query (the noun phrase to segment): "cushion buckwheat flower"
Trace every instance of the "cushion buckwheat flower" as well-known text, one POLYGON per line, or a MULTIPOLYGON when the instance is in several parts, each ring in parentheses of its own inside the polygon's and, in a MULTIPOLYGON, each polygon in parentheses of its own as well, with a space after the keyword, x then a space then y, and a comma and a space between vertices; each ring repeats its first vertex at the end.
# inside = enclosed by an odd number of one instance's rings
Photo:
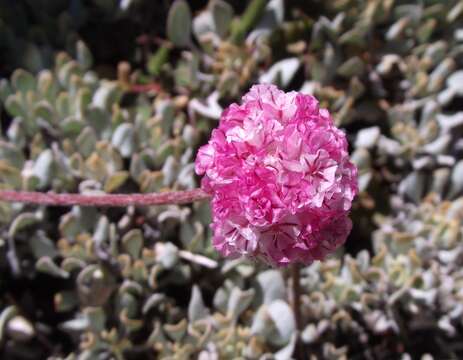
POLYGON ((203 176, 201 188, 212 195, 213 245, 222 255, 232 257, 245 256, 262 259, 273 266, 283 266, 296 262, 307 264, 321 259, 344 243, 352 225, 348 215, 352 201, 358 191, 357 182, 357 169, 349 160, 346 137, 344 133, 335 127, 327 110, 319 108, 315 97, 294 92, 286 93, 271 85, 256 85, 243 97, 241 105, 233 104, 223 112, 218 129, 213 130, 209 143, 199 149, 196 161, 196 173, 203 176))

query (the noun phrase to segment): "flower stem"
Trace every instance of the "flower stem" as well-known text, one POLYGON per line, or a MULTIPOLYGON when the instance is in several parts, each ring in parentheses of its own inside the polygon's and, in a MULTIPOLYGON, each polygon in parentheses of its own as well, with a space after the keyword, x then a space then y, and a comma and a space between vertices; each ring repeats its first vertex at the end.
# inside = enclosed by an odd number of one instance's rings
POLYGON ((164 205, 173 204, 184 204, 207 199, 211 196, 199 188, 193 190, 143 194, 94 194, 89 195, 85 194, 67 194, 32 192, 28 192, 8 190, 0 190, 0 201, 17 202, 43 205, 58 206, 73 206, 71 205, 86 206, 117 207, 138 206, 164 205))
POLYGON ((300 265, 296 263, 296 264, 291 265, 292 289, 292 306, 296 324, 297 338, 296 343, 295 354, 297 359, 304 359, 303 349, 300 336, 302 331, 301 305, 300 298, 301 298, 300 279, 300 265))

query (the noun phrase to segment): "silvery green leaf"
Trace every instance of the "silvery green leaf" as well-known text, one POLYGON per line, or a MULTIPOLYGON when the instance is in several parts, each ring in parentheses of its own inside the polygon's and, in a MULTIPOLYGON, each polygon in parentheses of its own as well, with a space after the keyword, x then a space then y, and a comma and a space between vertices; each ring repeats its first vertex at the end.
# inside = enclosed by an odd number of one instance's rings
POLYGON ((0 314, 0 341, 4 342, 5 336, 5 332, 8 321, 18 314, 18 309, 13 305, 9 305, 11 306, 7 306, 3 309, 2 310, 0 314))
POLYGON ((73 333, 81 333, 89 328, 89 321, 87 317, 80 317, 78 318, 72 319, 60 324, 59 327, 65 331, 73 333))
POLYGON ((1 141, 0 139, 0 159, 5 160, 11 165, 19 169, 23 167, 25 159, 24 155, 22 151, 18 149, 18 147, 13 144, 9 142, 1 141))
POLYGON ((461 84, 463 81, 463 70, 460 70, 453 73, 447 78, 446 83, 449 88, 455 89, 458 94, 461 95, 463 94, 463 90, 461 88, 461 84))
POLYGON ((172 102, 167 100, 160 100, 156 105, 156 112, 160 115, 162 120, 161 125, 163 130, 163 134, 168 135, 171 133, 173 124, 175 119, 175 108, 172 102))
POLYGON ((27 116, 27 112, 23 107, 17 95, 15 94, 8 96, 5 103, 5 108, 9 114, 13 117, 20 117, 24 118, 27 116))
POLYGON ((456 29, 454 33, 454 37, 457 42, 459 42, 463 41, 463 29, 459 28, 461 29, 456 29))
POLYGON ((36 262, 36 269, 41 272, 57 277, 64 278, 64 279, 69 278, 70 274, 66 271, 57 266, 50 257, 46 256, 45 256, 41 258, 36 262))
POLYGON ((430 191, 439 194, 443 194, 448 182, 450 178, 451 173, 450 169, 446 168, 441 168, 436 170, 435 170, 432 177, 432 182, 430 186, 430 191))
POLYGON ((80 76, 82 75, 82 71, 79 66, 77 62, 71 60, 65 64, 59 69, 58 74, 58 78, 60 83, 63 87, 68 88, 71 86, 71 79, 73 75, 81 77, 80 76))
POLYGON ((207 10, 202 12, 194 18, 192 23, 193 33, 200 43, 204 36, 213 33, 214 29, 214 22, 211 11, 207 10))
POLYGON ((269 304, 278 299, 282 301, 285 297, 286 291, 284 280, 282 276, 280 271, 276 270, 268 270, 261 273, 257 276, 257 281, 259 284, 263 293, 263 304, 269 304))
POLYGON ((369 172, 364 173, 359 175, 358 184, 359 182, 359 189, 362 193, 362 191, 366 191, 371 180, 373 176, 373 175, 370 170, 369 172))
POLYGON ((355 147, 357 148, 361 147, 369 149, 373 148, 376 144, 379 138, 380 134, 380 128, 377 126, 373 127, 371 127, 360 130, 357 134, 356 142, 355 143, 355 147))
POLYGON ((24 212, 17 216, 11 224, 8 231, 8 236, 13 237, 19 232, 31 226, 35 225, 41 221, 41 218, 36 213, 32 213, 24 212))
POLYGON ((219 120, 223 110, 218 102, 219 96, 219 91, 215 91, 210 94, 206 100, 205 104, 201 101, 195 98, 191 99, 188 106, 188 110, 191 117, 196 112, 208 118, 219 120))
MULTIPOLYGON (((447 316, 443 316, 439 319, 438 324, 439 329, 444 330, 447 334, 448 336, 452 336, 453 338, 457 332, 455 326, 451 323, 451 319, 447 316)), ((431 359, 433 359, 432 356, 431 359)))
POLYGON ((12 90, 10 85, 8 81, 5 79, 0 79, 0 101, 4 103, 8 97, 12 94, 12 90))
POLYGON ((295 318, 290 306, 284 301, 279 299, 274 301, 267 307, 267 311, 271 319, 272 319, 278 335, 277 337, 272 338, 272 342, 279 346, 287 344, 290 341, 291 337, 296 331, 295 318))
POLYGON ((450 134, 445 134, 443 135, 442 135, 432 142, 425 145, 422 149, 425 152, 432 155, 436 155, 445 153, 452 139, 450 134))
POLYGON ((381 62, 377 65, 376 69, 380 75, 386 75, 390 73, 394 65, 396 65, 400 64, 402 60, 401 60, 400 56, 399 56, 395 54, 387 54, 383 56, 382 55, 381 62))
POLYGON ((306 326, 306 328, 302 331, 301 336, 301 338, 303 342, 309 344, 314 342, 318 340, 319 336, 319 333, 315 324, 310 324, 306 326))
POLYGON ((234 287, 231 292, 228 300, 227 311, 227 315, 235 321, 236 321, 241 314, 251 303, 254 297, 255 293, 254 289, 249 289, 243 292, 239 287, 234 287))
POLYGON ((161 170, 164 176, 164 186, 170 186, 175 180, 177 176, 179 168, 179 165, 174 156, 170 155, 166 160, 161 170))
POLYGON ((128 252, 132 259, 137 259, 140 257, 142 246, 143 248, 143 235, 140 229, 133 229, 126 234, 125 234, 123 238, 122 239, 122 243, 126 252, 128 252))
POLYGON ((433 43, 428 46, 427 48, 424 56, 428 57, 431 61, 432 65, 436 65, 442 61, 445 57, 447 55, 448 45, 444 40, 440 40, 433 43))
POLYGON ((76 215, 71 213, 66 214, 60 218, 59 228, 62 235, 69 238, 74 238, 80 233, 81 229, 81 224, 77 216, 76 215))
POLYGON ((121 94, 120 89, 117 83, 112 82, 108 81, 102 81, 101 84, 94 94, 93 96, 92 103, 95 107, 105 110, 110 111, 114 103, 116 103, 119 99, 121 94))
POLYGON ((32 172, 39 180, 39 187, 42 188, 48 186, 52 177, 53 165, 54 161, 52 149, 47 149, 42 152, 38 157, 35 162, 33 167, 32 172))
POLYGON ((435 160, 430 156, 421 156, 423 157, 415 158, 412 162, 412 166, 414 170, 418 170, 431 169, 435 164, 435 160))
POLYGON ((103 190, 107 193, 111 193, 118 189, 119 188, 126 182, 130 175, 129 172, 125 171, 116 171, 109 176, 105 182, 103 190))
MULTIPOLYGON (((85 110, 82 116, 87 122, 96 132, 102 138, 108 140, 111 134, 111 118, 109 112, 105 111, 106 110, 100 108, 93 105, 90 105, 85 108, 85 110)), ((126 113, 121 112, 123 116, 126 113)), ((127 121, 124 117, 124 121, 127 121)))
POLYGON ((94 151, 97 141, 98 140, 94 130, 90 127, 88 126, 82 130, 80 134, 77 138, 76 141, 76 145, 79 153, 85 158, 86 158, 94 151))
POLYGON ((269 36, 277 27, 281 25, 284 19, 284 0, 270 0, 266 5, 265 9, 258 23, 251 32, 246 39, 247 43, 253 43, 262 38, 269 36))
POLYGON ((156 255, 156 260, 166 269, 170 269, 174 267, 178 263, 179 257, 178 253, 178 249, 173 243, 168 242, 166 243, 156 243, 155 249, 156 255))
POLYGON ((72 290, 67 291, 65 290, 66 291, 61 291, 55 294, 54 299, 55 310, 58 312, 66 312, 70 311, 75 308, 78 304, 78 299, 75 292, 72 290))
POLYGON ((169 10, 167 21, 167 35, 169 40, 175 45, 179 47, 184 47, 188 45, 190 41, 191 31, 191 27, 192 19, 191 12, 189 6, 187 2, 183 0, 175 0, 175 1, 169 10))
POLYGON ((379 334, 383 334, 389 330, 394 330, 397 326, 394 321, 390 319, 383 313, 379 310, 375 310, 371 312, 366 314, 365 314, 364 318, 367 324, 374 333, 379 334))
POLYGON ((437 101, 441 106, 445 106, 449 104, 454 98, 457 94, 457 90, 455 88, 451 87, 447 87, 447 88, 438 93, 437 100, 437 101))
POLYGON ((123 123, 117 127, 113 134, 111 141, 112 145, 119 150, 120 154, 124 157, 128 157, 131 156, 135 148, 135 141, 134 137, 135 135, 133 125, 127 123, 123 123))
POLYGON ((349 78, 362 75, 365 69, 365 65, 363 61, 357 56, 354 56, 346 61, 342 64, 340 66, 337 71, 338 74, 344 77, 349 78))
POLYGON ((147 167, 141 156, 138 154, 133 154, 130 163, 130 174, 133 179, 138 182, 140 179, 140 177, 145 170, 147 170, 147 167))
POLYGON ((455 66, 455 61, 451 58, 446 58, 438 64, 438 66, 433 70, 429 76, 427 90, 430 92, 435 92, 439 90, 443 87, 445 79, 449 77, 447 76, 454 70, 455 66))
POLYGON ((450 180, 449 197, 454 197, 461 193, 463 189, 463 160, 461 160, 453 167, 452 172, 450 180))
POLYGON ((452 167, 455 165, 456 161, 455 157, 454 157, 451 155, 438 155, 436 158, 436 163, 440 166, 445 166, 452 167))
POLYGON ((61 92, 56 99, 56 103, 55 106, 57 111, 59 115, 63 117, 67 117, 72 115, 72 111, 71 100, 68 93, 66 92, 61 92))
POLYGON ((186 145, 190 147, 194 147, 195 146, 198 139, 198 133, 196 128, 189 124, 186 124, 183 129, 182 136, 183 140, 185 141, 186 145))
POLYGON ((49 70, 42 70, 38 75, 37 86, 38 90, 43 96, 47 101, 51 102, 55 101, 59 90, 59 85, 55 78, 54 74, 49 70))
POLYGON ((24 125, 24 120, 20 117, 15 117, 11 123, 7 131, 7 135, 8 139, 9 140, 14 143, 17 147, 21 148, 25 146, 26 140, 26 133, 24 125))
POLYGON ((268 336, 271 336, 272 329, 271 326, 272 326, 270 317, 268 315, 267 306, 262 304, 256 312, 253 317, 251 328, 251 335, 259 335, 265 337, 263 338, 268 338, 268 336))
POLYGON ((367 35, 370 29, 369 24, 360 24, 360 23, 351 29, 345 32, 339 37, 339 44, 354 45, 363 47, 367 41, 367 35))
POLYGON ((293 359, 292 357, 292 353, 293 355, 297 340, 297 335, 295 332, 291 337, 291 338, 288 344, 277 352, 274 354, 275 360, 289 360, 293 359))
POLYGON ((315 91, 318 85, 318 83, 314 81, 305 81, 300 90, 298 91, 304 94, 313 95, 315 94, 315 91))
POLYGON ((37 86, 35 78, 33 75, 26 71, 21 69, 19 69, 14 71, 11 77, 11 82, 15 90, 21 92, 25 94, 29 91, 35 91, 37 86))
POLYGON ((151 309, 156 308, 161 304, 165 302, 167 298, 164 294, 160 293, 154 293, 147 299, 143 306, 142 312, 145 316, 151 309))
POLYGON ((212 0, 210 3, 210 13, 211 13, 214 26, 215 33, 219 35, 222 38, 224 38, 228 32, 232 18, 233 18, 234 12, 233 7, 226 2, 222 0, 212 0))
POLYGON ((194 322, 203 318, 209 315, 209 311, 204 304, 200 288, 197 285, 193 285, 191 297, 188 307, 188 318, 190 322, 194 322))
POLYGON ((399 142, 395 140, 390 139, 385 136, 381 135, 378 141, 378 150, 385 154, 391 155, 392 156, 396 156, 400 154, 401 150, 401 146, 399 142))
POLYGON ((46 101, 39 101, 34 107, 34 116, 38 119, 42 119, 46 121, 47 123, 52 124, 56 121, 54 121, 55 116, 54 115, 54 111, 51 105, 46 101))
POLYGON ((59 125, 62 131, 63 135, 70 137, 78 136, 81 133, 85 126, 85 122, 73 116, 69 116, 62 120, 59 125))
POLYGON ((399 185, 399 192, 405 195, 416 203, 420 203, 421 197, 424 195, 426 176, 424 173, 418 171, 414 171, 407 176, 399 185))
POLYGON ((106 316, 104 311, 103 308, 99 307, 86 307, 84 310, 84 314, 88 321, 89 326, 94 332, 99 333, 105 329, 106 316))
POLYGON ((192 189, 196 187, 195 173, 194 168, 194 162, 183 167, 180 171, 178 175, 177 183, 183 187, 187 189, 192 189))
POLYGON ((53 258, 58 255, 58 251, 56 250, 55 245, 52 240, 48 238, 44 232, 37 232, 30 238, 30 247, 36 259, 46 256, 53 258))
POLYGON ((463 112, 459 112, 449 115, 445 115, 440 113, 436 115, 436 119, 442 129, 443 132, 449 132, 456 128, 463 126, 463 112))
POLYGON ((404 31, 410 23, 410 19, 407 17, 400 19, 390 27, 386 34, 386 39, 389 40, 396 40, 401 37, 404 31))
POLYGON ((447 14, 447 18, 446 19, 449 23, 453 23, 463 12, 463 3, 459 2, 454 5, 447 14))
POLYGON ((371 168, 371 157, 369 151, 363 148, 357 148, 352 155, 351 159, 354 164, 358 167, 360 171, 365 170, 367 170, 371 168))
POLYGON ((170 219, 171 220, 175 220, 179 222, 187 221, 186 220, 191 211, 187 208, 181 208, 177 206, 175 206, 171 205, 168 209, 161 212, 158 216, 158 220, 161 224, 162 223, 170 219))
POLYGON ((12 339, 16 341, 25 342, 31 340, 35 335, 35 331, 32 325, 27 319, 20 315, 17 315, 7 321, 6 328, 7 333, 12 339))
POLYGON ((222 287, 218 289, 214 295, 213 302, 214 307, 220 311, 222 312, 226 312, 229 296, 229 292, 223 287, 222 287))
POLYGON ((175 324, 164 324, 163 328, 165 332, 169 337, 170 338, 175 341, 178 342, 184 337, 187 330, 188 324, 186 320, 187 319, 182 319, 179 323, 175 324))
POLYGON ((77 60, 82 68, 84 69, 88 69, 92 67, 93 62, 93 58, 91 53, 89 49, 86 45, 82 40, 78 40, 76 46, 76 52, 77 60))
POLYGON ((294 57, 295 58, 288 58, 275 63, 263 74, 259 78, 259 83, 274 83, 279 84, 283 87, 287 87, 293 78, 299 68, 301 63, 298 58, 294 57))
POLYGON ((85 261, 82 260, 74 257, 66 257, 61 264, 61 268, 65 271, 70 273, 71 272, 78 270, 82 270, 86 265, 85 261))

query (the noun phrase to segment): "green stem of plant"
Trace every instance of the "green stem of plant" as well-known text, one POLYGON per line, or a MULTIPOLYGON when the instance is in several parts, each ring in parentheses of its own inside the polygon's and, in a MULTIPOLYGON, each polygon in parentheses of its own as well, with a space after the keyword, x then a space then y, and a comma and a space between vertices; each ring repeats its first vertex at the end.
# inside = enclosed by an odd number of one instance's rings
POLYGON ((266 6, 269 0, 252 0, 247 7, 244 13, 238 23, 233 27, 230 40, 235 44, 239 44, 243 42, 247 33, 255 26, 260 19, 264 12, 266 6))

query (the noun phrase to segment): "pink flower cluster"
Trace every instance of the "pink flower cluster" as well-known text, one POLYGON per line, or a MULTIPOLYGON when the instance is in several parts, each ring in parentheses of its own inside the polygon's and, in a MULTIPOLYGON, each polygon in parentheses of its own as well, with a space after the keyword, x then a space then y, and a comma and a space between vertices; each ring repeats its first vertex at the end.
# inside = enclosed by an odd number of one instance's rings
POLYGON ((358 191, 357 180, 357 169, 349 160, 346 137, 344 133, 335 127, 328 111, 319 108, 317 100, 313 96, 292 92, 286 93, 271 85, 256 85, 243 97, 241 105, 233 104, 223 112, 218 129, 213 130, 210 142, 199 149, 196 161, 196 172, 200 175, 204 174, 201 188, 212 195, 213 245, 222 255, 232 257, 245 256, 262 259, 273 266, 283 266, 296 262, 307 264, 321 259, 344 243, 353 225, 348 217, 352 201, 358 191))

